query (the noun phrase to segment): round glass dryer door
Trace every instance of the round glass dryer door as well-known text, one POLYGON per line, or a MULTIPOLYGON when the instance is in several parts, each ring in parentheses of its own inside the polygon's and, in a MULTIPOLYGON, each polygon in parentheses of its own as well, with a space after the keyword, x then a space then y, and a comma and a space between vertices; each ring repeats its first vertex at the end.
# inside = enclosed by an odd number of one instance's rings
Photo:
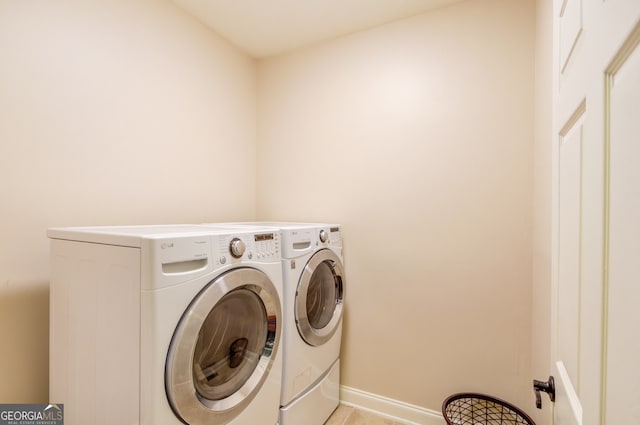
POLYGON ((259 391, 269 372, 277 350, 280 336, 280 302, 276 288, 265 274, 255 269, 247 268, 238 268, 225 273, 208 284, 193 301, 182 317, 171 341, 165 369, 165 383, 167 395, 174 413, 186 423, 207 423, 226 424, 242 412, 259 391))
POLYGON ((331 249, 322 249, 313 255, 306 265, 301 276, 296 294, 295 307, 296 322, 300 336, 309 344, 315 346, 321 345, 330 339, 336 331, 342 317, 344 293, 343 267, 339 258, 331 249))

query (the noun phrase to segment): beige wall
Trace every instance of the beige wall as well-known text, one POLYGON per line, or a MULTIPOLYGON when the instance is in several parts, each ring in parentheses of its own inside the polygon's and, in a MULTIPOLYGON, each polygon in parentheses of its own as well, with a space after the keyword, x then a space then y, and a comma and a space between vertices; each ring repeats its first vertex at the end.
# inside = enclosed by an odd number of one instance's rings
POLYGON ((255 62, 233 48, 168 1, 20 1, 0 0, 0 311, 0 402, 48 402, 48 243, 44 232, 48 226, 190 222, 255 218, 255 122, 256 76, 255 62))
MULTIPOLYGON (((553 23, 552 0, 537 0, 536 5, 535 89, 535 115, 533 167, 533 208, 532 311, 532 377, 544 381, 551 373, 549 348, 551 327, 550 323, 551 239, 551 187, 552 106, 552 29, 553 23)), ((543 395, 543 410, 535 410, 535 420, 538 425, 550 423, 550 404, 547 397, 543 395)))
POLYGON ((531 390, 531 329, 533 94, 535 2, 531 0, 472 0, 258 63, 258 218, 268 219, 335 221, 344 223, 346 268, 348 279, 342 371, 344 385, 439 411, 444 396, 459 391, 481 391, 511 400, 528 411, 534 409, 531 390))

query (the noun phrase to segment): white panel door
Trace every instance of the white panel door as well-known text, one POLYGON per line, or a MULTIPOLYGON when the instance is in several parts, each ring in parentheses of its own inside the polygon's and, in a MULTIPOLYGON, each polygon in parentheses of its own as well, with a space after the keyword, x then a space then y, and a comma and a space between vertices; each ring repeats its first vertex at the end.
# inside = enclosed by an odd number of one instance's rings
POLYGON ((640 0, 554 0, 554 145, 553 170, 552 326, 551 357, 556 386, 556 400, 553 417, 554 425, 623 425, 640 423, 640 307, 640 158, 640 0))
POLYGON ((619 54, 607 69, 606 94, 608 126, 607 131, 607 173, 608 181, 607 204, 607 272, 605 276, 604 367, 603 419, 605 424, 640 424, 640 208, 640 23, 631 36, 622 47, 619 54))

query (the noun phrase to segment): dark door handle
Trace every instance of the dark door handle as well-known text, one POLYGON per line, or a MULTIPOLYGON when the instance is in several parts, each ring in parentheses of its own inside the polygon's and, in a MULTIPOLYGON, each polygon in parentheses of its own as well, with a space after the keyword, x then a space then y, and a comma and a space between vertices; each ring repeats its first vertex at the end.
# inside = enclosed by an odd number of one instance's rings
POLYGON ((536 399, 536 407, 541 410, 542 405, 540 391, 545 392, 549 395, 551 402, 555 402, 555 382, 553 376, 549 376, 548 380, 546 382, 544 381, 533 380, 533 386, 536 399))

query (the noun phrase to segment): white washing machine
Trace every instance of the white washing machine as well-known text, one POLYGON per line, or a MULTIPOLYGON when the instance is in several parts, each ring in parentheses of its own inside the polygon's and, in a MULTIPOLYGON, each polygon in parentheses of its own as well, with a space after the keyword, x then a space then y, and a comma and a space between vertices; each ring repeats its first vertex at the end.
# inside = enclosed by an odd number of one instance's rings
POLYGON ((322 425, 339 405, 340 365, 340 352, 345 290, 345 280, 343 262, 341 225, 305 223, 259 222, 255 223, 239 223, 243 225, 271 226, 279 228, 282 233, 282 253, 284 298, 283 377, 280 416, 280 425, 322 425))
POLYGON ((283 316, 281 311, 282 281, 279 230, 271 228, 227 228, 184 225, 49 229, 51 241, 50 346, 50 399, 65 405, 65 423, 69 425, 119 424, 126 425, 230 424, 239 425, 276 424, 279 416, 279 396, 281 389, 283 316))

